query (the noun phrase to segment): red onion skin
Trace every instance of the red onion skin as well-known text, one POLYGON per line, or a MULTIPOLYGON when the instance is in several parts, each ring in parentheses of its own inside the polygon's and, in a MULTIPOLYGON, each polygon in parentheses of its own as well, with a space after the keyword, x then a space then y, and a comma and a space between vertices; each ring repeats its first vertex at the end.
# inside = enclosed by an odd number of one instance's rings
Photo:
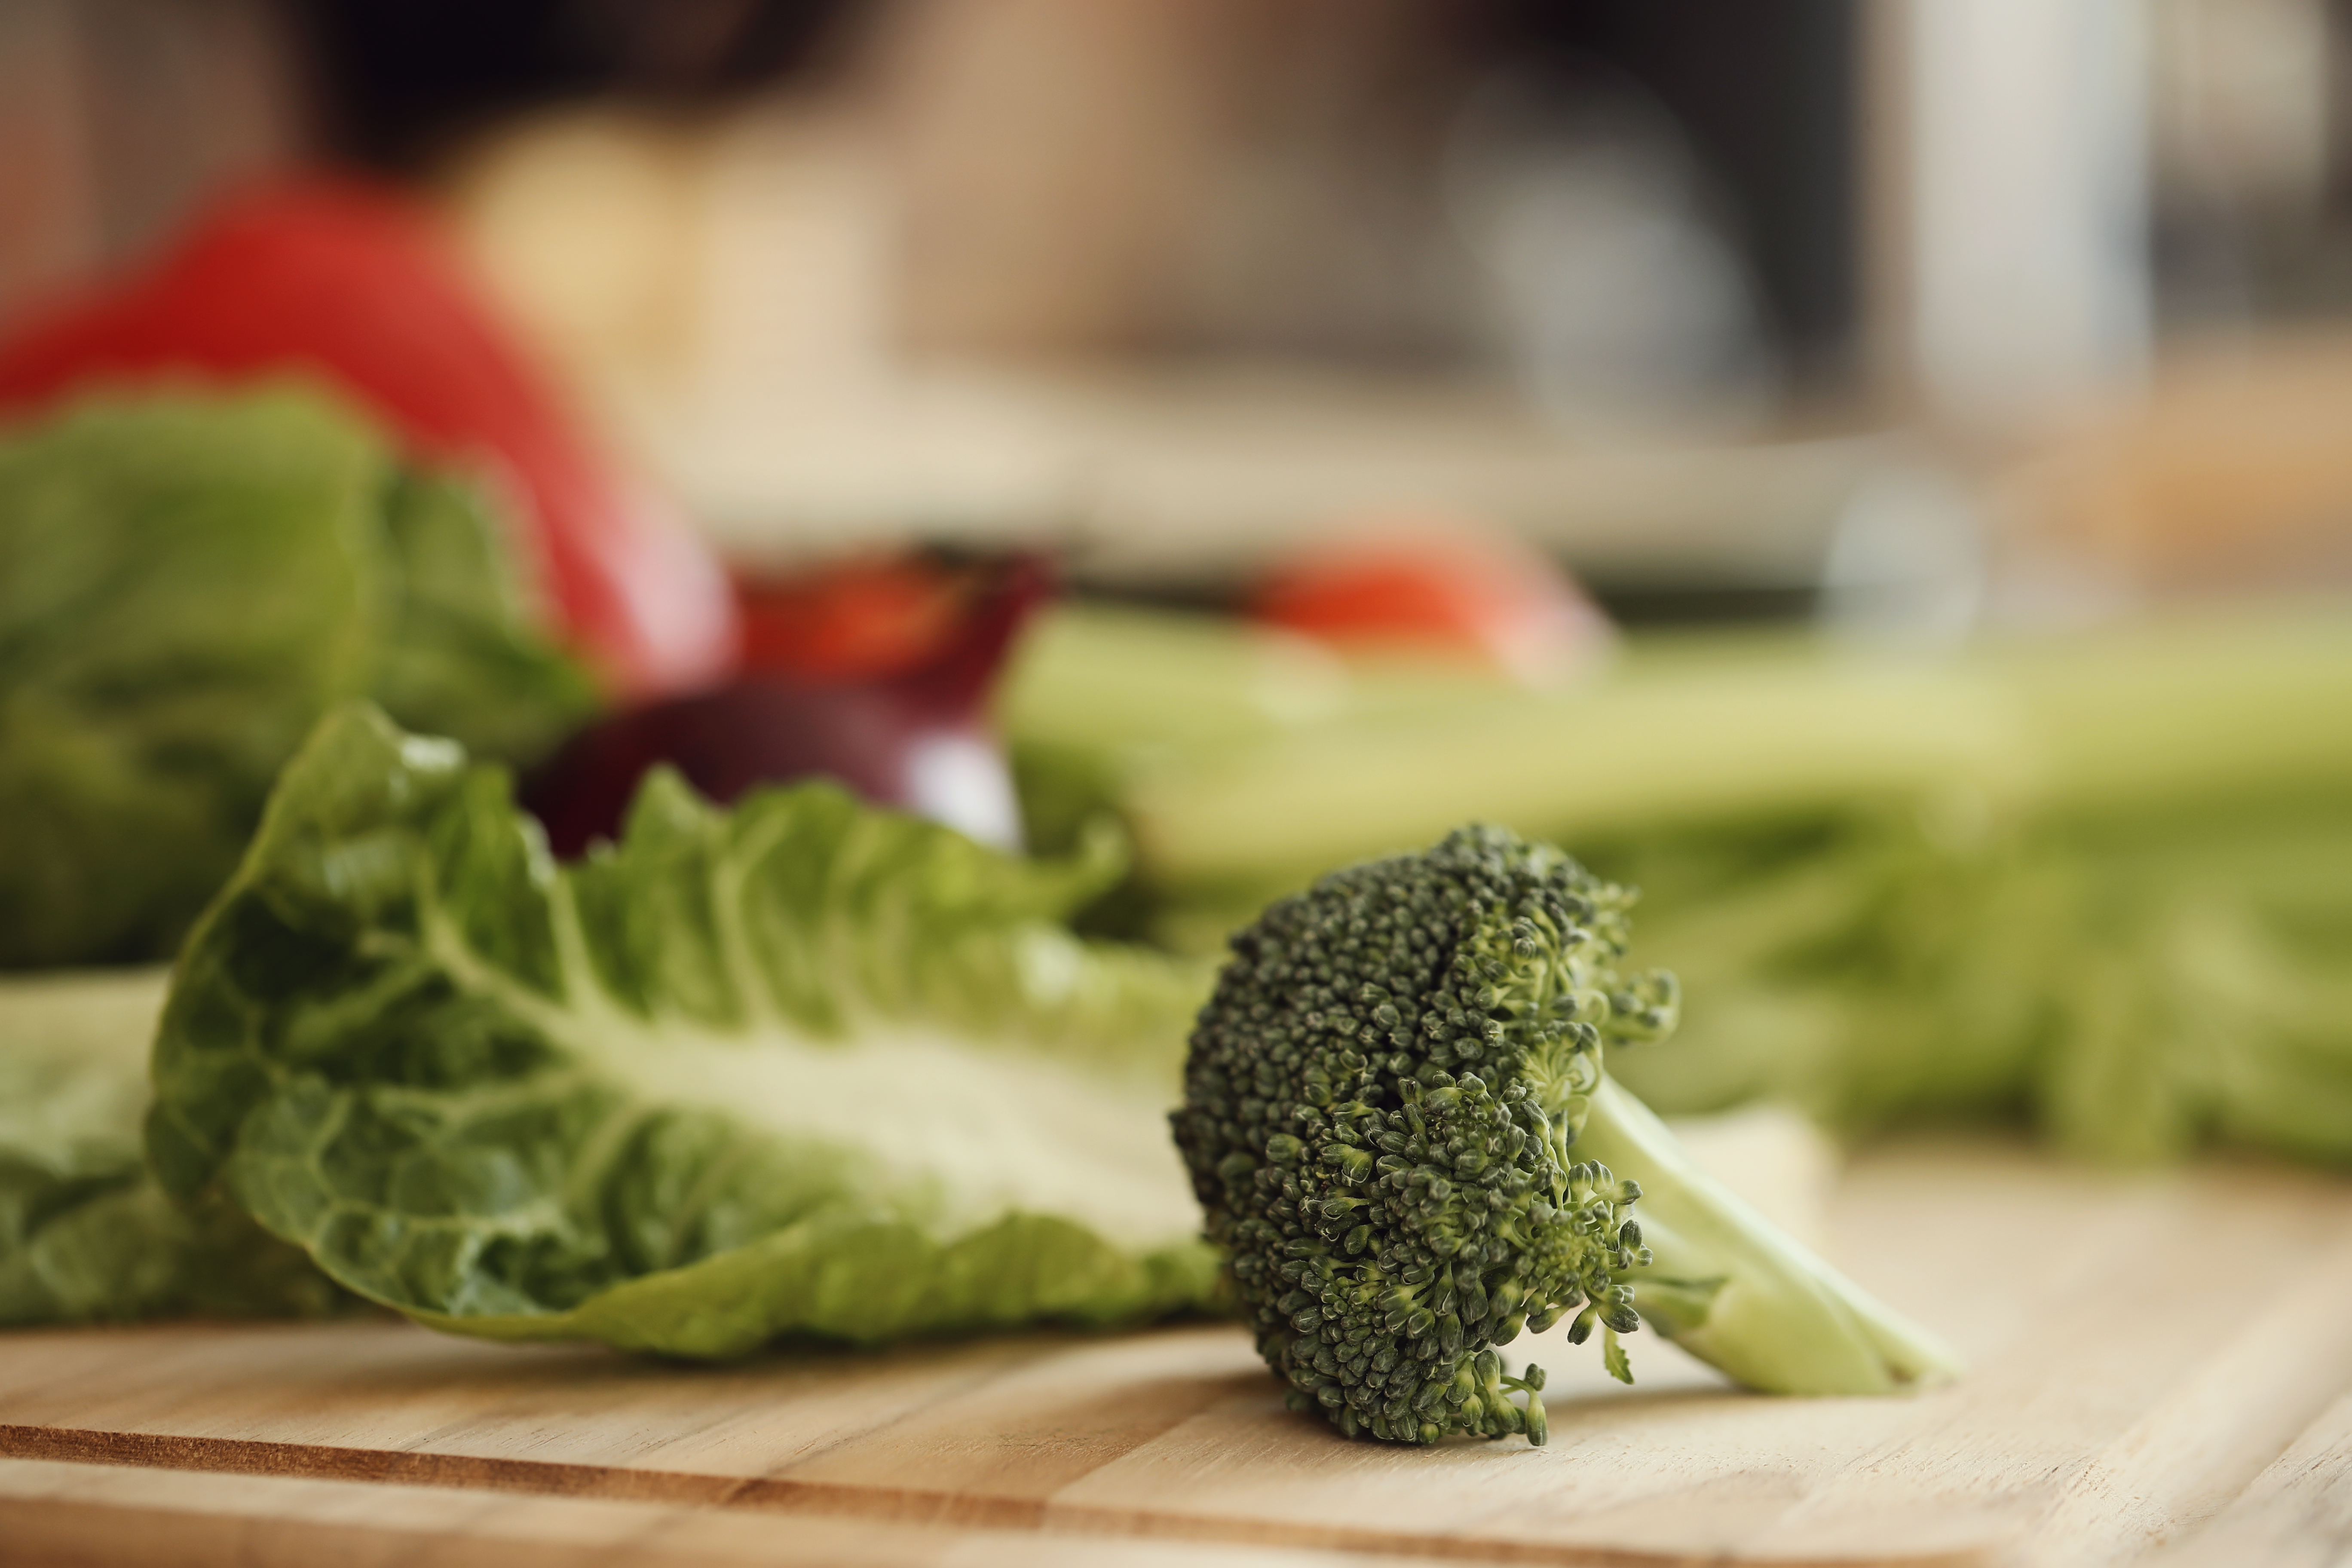
POLYGON ((598 839, 614 839, 642 775, 657 763, 674 766, 702 795, 726 805, 758 784, 828 777, 869 801, 933 818, 999 847, 1018 848, 1020 835, 1010 773, 985 721, 985 704, 1016 635, 1053 588, 1044 562, 1021 556, 993 567, 952 634, 920 665, 883 677, 861 681, 824 681, 782 671, 751 670, 710 689, 625 710, 582 730, 526 781, 522 802, 541 819, 555 854, 574 858, 598 839))

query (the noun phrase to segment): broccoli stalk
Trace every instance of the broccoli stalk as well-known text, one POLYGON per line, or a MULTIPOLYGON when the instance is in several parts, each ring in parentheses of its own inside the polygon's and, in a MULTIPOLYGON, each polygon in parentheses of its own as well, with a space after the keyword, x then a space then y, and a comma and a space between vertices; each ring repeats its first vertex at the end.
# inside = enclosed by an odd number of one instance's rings
POLYGON ((1949 1348, 1846 1279, 1694 1163, 1674 1133, 1647 1106, 1621 1086, 1605 1079, 1591 1097, 1576 1151, 1633 1178, 1640 1186, 1641 1237, 1653 1263, 1636 1276, 1641 1317, 1687 1351, 1750 1388, 1782 1394, 1881 1394, 1945 1379, 1958 1369, 1949 1348))
POLYGON ((1670 974, 1619 975, 1632 894, 1597 879, 1559 851, 1492 828, 1462 829, 1428 852, 1358 865, 1274 905, 1241 932, 1192 1037, 1176 1137, 1261 1352, 1301 1409, 1320 1408, 1344 1434, 1424 1443, 1460 1434, 1546 1440, 1541 1368, 1508 1377, 1495 1348, 1572 1313, 1571 1342, 1601 1329, 1609 1370, 1632 1381, 1618 1339, 1643 1319, 1745 1384, 1786 1394, 1875 1394, 1950 1374, 1952 1354, 1852 1286, 1690 1164, 1662 1123, 1602 1073, 1603 1043, 1660 1037, 1674 1027, 1679 997, 1670 974))

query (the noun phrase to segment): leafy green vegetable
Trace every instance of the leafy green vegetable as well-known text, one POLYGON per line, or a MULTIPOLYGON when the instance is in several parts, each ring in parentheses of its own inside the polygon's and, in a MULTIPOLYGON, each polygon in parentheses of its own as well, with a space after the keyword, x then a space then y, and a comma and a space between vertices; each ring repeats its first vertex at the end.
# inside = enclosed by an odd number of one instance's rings
POLYGON ((321 1312, 339 1295, 294 1249, 269 1237, 229 1205, 215 1202, 187 1212, 168 1201, 146 1173, 140 1142, 149 1047, 168 977, 159 970, 79 973, 0 982, 0 1325, 140 1317, 175 1310, 227 1315, 321 1312))
POLYGON ((1240 933, 1194 1038, 1176 1135, 1266 1361, 1291 1386, 1294 1408, 1322 1411, 1343 1433, 1425 1444, 1460 1434, 1545 1440, 1541 1369, 1507 1377, 1495 1348, 1572 1313, 1571 1342, 1601 1327, 1608 1370, 1632 1381, 1619 1336, 1647 1321, 1751 1387, 1798 1394, 1879 1394, 1950 1375, 1952 1352, 1843 1279, 1702 1173, 1654 1115, 1603 1073, 1603 1043, 1653 1040, 1672 1029, 1679 1005, 1672 975, 1622 973, 1631 898, 1553 849, 1492 828, 1457 831, 1430 851, 1357 865, 1275 904, 1240 933))
POLYGON ((447 474, 408 468, 393 475, 382 511, 387 551, 379 563, 390 609, 367 694, 400 723, 456 739, 474 752, 517 763, 534 761, 565 736, 597 703, 587 671, 534 629, 540 622, 482 486, 447 474))
POLYGON ((518 760, 551 743, 593 704, 584 674, 534 633, 495 522, 473 487, 402 468, 370 426, 324 396, 288 387, 237 396, 184 395, 95 398, 0 440, 0 818, 14 829, 0 837, 0 967, 124 962, 165 956, 235 865, 277 770, 332 701, 372 692, 403 719, 518 760))
POLYGON ((1041 844, 1105 811, 1123 817, 1139 849, 1138 878, 1113 907, 1127 928, 1202 951, 1321 868, 1423 843, 1461 819, 1488 819, 1566 845, 1604 874, 1644 889, 1643 944, 1682 972, 1694 999, 1676 1049, 1628 1057, 1625 1082, 1667 1112, 1704 1112, 1759 1096, 1791 1100, 1850 1129, 1906 1118, 2031 1114, 2067 1147, 2116 1159, 2171 1156, 2214 1136, 2342 1163, 2352 1156, 2352 619, 2328 613, 2224 615, 2063 636, 1992 640, 1947 659, 1869 658, 1778 633, 1640 642, 1607 679, 1556 693, 1326 669, 1307 681, 1297 653, 1259 634, 1097 609, 1061 616, 1029 645, 1002 707, 1041 844), (1116 695, 1130 676, 1151 682, 1152 703, 1121 705, 1116 695))
POLYGON ((346 1287, 440 1327, 502 1338, 582 1337, 681 1355, 732 1355, 787 1333, 862 1342, 1052 1319, 1104 1324, 1200 1304, 1215 1278, 1163 1119, 1205 973, 1197 965, 1074 938, 1059 919, 1118 871, 1108 847, 1051 865, 1004 857, 937 826, 865 806, 826 784, 759 794, 719 812, 664 771, 643 786, 619 846, 558 868, 500 772, 354 704, 332 712, 285 772, 243 866, 190 937, 157 1040, 148 1150, 164 1186, 185 1198, 223 1191, 346 1287))
POLYGON ((1612 867, 1661 889, 1646 928, 1660 951, 1692 955, 1685 968, 1697 996, 1685 1048, 1629 1064, 1629 1082, 1678 1111, 1768 1095, 1799 1101, 1842 1126, 1870 1127, 1905 1117, 2000 1114, 2024 1106, 2067 1148, 2120 1161, 2174 1157, 2212 1137, 2339 1164, 2352 1157, 2352 823, 2336 800, 2286 801, 2204 820, 2051 826, 1963 850, 1894 816, 1788 838, 1741 858, 1688 842, 1620 846, 1612 867))

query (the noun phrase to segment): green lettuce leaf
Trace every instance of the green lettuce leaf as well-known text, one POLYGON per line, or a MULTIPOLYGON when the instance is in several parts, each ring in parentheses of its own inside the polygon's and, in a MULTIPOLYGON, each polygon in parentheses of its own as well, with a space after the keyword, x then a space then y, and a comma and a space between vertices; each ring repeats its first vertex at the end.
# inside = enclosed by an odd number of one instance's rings
POLYGON ((382 508, 385 552, 379 564, 388 625, 365 690, 396 722, 455 739, 476 753, 519 763, 538 759, 596 706, 595 692, 585 670, 534 630, 541 618, 502 538, 503 526, 482 485, 457 476, 409 468, 393 474, 382 508))
POLYGON ((0 440, 0 820, 18 826, 0 836, 0 968, 132 962, 166 956, 236 864, 278 770, 332 701, 371 692, 401 718, 511 760, 527 760, 558 739, 594 704, 585 674, 536 633, 492 513, 476 489, 448 478, 405 470, 371 426, 330 398, 291 386, 237 395, 182 394, 95 397, 0 440))
POLYGON ((229 1204, 215 1200, 187 1210, 169 1201, 146 1172, 140 1127, 148 1101, 147 1060, 168 977, 163 970, 130 970, 0 981, 0 1325, 131 1319, 170 1312, 234 1315, 321 1312, 335 1305, 339 1294, 295 1249, 266 1235, 229 1204))
POLYGON ((404 734, 363 704, 334 711, 286 771, 243 866, 190 937, 157 1040, 148 1150, 165 1187, 190 1198, 222 1190, 344 1286, 440 1327, 502 1338, 584 1338, 685 1356, 734 1355, 783 1334, 864 1342, 1049 1320, 1109 1324, 1199 1305, 1214 1292, 1214 1268, 1165 1123, 1206 968, 1072 936, 1061 920, 1118 872, 1105 848, 1057 864, 1007 858, 934 825, 862 805, 827 784, 762 793, 720 812, 662 773, 644 785, 618 846, 559 868, 499 768, 469 764, 455 743, 404 734))

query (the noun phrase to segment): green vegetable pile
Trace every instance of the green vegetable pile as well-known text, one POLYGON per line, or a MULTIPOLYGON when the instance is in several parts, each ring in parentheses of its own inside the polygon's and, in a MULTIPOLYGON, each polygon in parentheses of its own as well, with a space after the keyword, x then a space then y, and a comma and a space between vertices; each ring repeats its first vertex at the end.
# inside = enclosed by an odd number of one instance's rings
POLYGON ((1496 1348, 1575 1313, 1568 1339, 1581 1343, 1599 1324, 1612 1373, 1633 1381, 1618 1336, 1647 1321, 1752 1388, 1805 1394, 1879 1394, 1950 1374, 1951 1352, 1831 1271, 1695 1167, 1662 1122, 1603 1073, 1603 1046, 1655 1039, 1673 1028, 1678 996, 1671 975, 1621 973, 1630 897, 1551 848, 1489 829, 1459 831, 1428 852, 1370 862, 1329 876, 1242 930, 1193 1039, 1175 1134, 1265 1360, 1290 1385, 1294 1408, 1323 1411, 1344 1434, 1429 1444, 1454 1435, 1546 1436, 1540 1367, 1507 1376, 1496 1348))
POLYGON ((2352 1163, 2352 620, 2316 614, 1990 644, 1944 659, 1866 659, 1784 636, 1639 645, 1606 680, 1541 693, 1454 672, 1347 668, 1297 642, 1141 612, 1066 611, 1032 644, 1003 704, 1038 859, 1005 856, 820 784, 760 792, 722 811, 656 771, 614 843, 558 866, 510 780, 594 703, 589 681, 540 637, 480 495, 404 461, 348 410, 289 390, 94 402, 0 443, 0 969, 177 958, 166 1002, 155 972, 0 983, 0 1323, 189 1311, 324 1311, 360 1298, 455 1331, 721 1357, 797 1336, 858 1343, 1044 1321, 1107 1326, 1238 1301, 1294 1398, 1354 1436, 1545 1435, 1540 1368, 1507 1372, 1499 1347, 1564 1320, 1627 1377, 1621 1336, 1645 1322, 1752 1387, 1803 1393, 1882 1393, 1946 1375, 1950 1354, 1777 1232, 1689 1163, 1656 1116, 1777 1097, 1852 1129, 1934 1116, 2030 1115, 2068 1146, 2116 1158, 2168 1156, 2214 1138, 2352 1163))
POLYGON ((163 960, 237 862, 278 770, 335 700, 366 693, 405 721, 518 763, 538 755, 594 705, 586 675, 538 634, 492 513, 471 483, 402 462, 373 427, 327 397, 290 386, 251 394, 97 396, 0 438, 0 969, 163 960))
POLYGON ((1006 857, 932 824, 862 805, 827 784, 764 792, 720 812, 663 771, 648 777, 618 844, 559 868, 499 770, 356 704, 333 712, 285 772, 245 862, 188 941, 156 1042, 147 1146, 163 1188, 184 1201, 226 1196, 345 1289, 442 1328, 506 1339, 588 1338, 669 1354, 723 1357, 796 1334, 861 1342, 1033 1321, 1127 1322, 1206 1302, 1217 1284, 1166 1125, 1188 1024, 1207 983, 1202 967, 1070 935, 1059 918, 1119 872, 1107 850, 1053 864, 1006 857))
POLYGON ((1032 639, 1003 707, 1034 842, 1053 845, 1100 812, 1118 816, 1138 845, 1138 875, 1087 920, 1204 952, 1275 898, 1328 868, 1429 842, 1462 820, 1489 820, 1565 846, 1599 871, 1643 890, 1643 943, 1680 973, 1692 998, 1675 1050, 1631 1054, 1614 1070, 1659 1110, 1684 1114, 1777 1098, 1856 1131, 1920 1119, 2029 1118, 2065 1148, 2113 1160, 2164 1159, 2216 1139, 2337 1163, 2352 1163, 2352 616, 2321 605, 1995 640, 1942 658, 1861 653, 1781 633, 1636 639, 1621 666, 1586 686, 1538 693, 1468 677, 1341 666, 1310 647, 1202 619, 1107 608, 1062 612, 1032 639))
POLYGON ((501 763, 538 753, 593 700, 582 673, 535 634, 488 513, 467 488, 408 467, 337 405, 294 390, 94 403, 0 447, 0 811, 45 829, 0 841, 0 965, 119 963, 177 952, 171 978, 135 969, 0 984, 0 1323, 195 1312, 322 1312, 362 1300, 456 1331, 719 1358, 797 1337, 858 1343, 1047 1321, 1110 1326, 1243 1300, 1276 1367, 1352 1436, 1544 1435, 1539 1369, 1507 1376, 1495 1347, 1565 1314, 1629 1376, 1616 1337, 1646 1321, 1759 1388, 1881 1393, 1946 1371, 1946 1353, 1804 1254, 1691 1167, 1662 1126, 1601 1071, 1601 1044, 1664 1033, 1676 1005, 1664 976, 1621 974, 1627 898, 1552 851, 1492 833, 1338 875, 1265 915, 1215 989, 1210 963, 1071 929, 1126 873, 1117 837, 1070 820, 1056 858, 1011 858, 821 784, 759 792, 721 811, 659 770, 641 788, 619 841, 558 866, 501 763))

